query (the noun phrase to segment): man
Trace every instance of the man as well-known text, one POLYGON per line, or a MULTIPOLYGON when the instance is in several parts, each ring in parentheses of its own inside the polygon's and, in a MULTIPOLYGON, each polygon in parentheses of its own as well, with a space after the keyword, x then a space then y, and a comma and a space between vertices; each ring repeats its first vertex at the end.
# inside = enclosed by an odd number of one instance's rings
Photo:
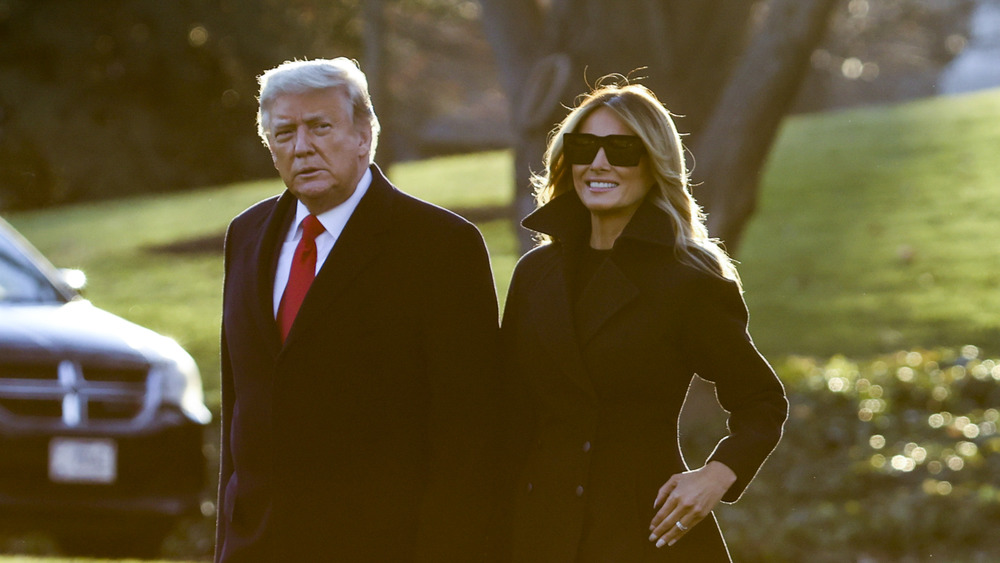
POLYGON ((455 562, 480 560, 487 551, 491 438, 489 401, 495 373, 497 302, 486 248, 478 229, 458 216, 399 192, 372 162, 379 130, 363 73, 348 59, 287 62, 262 74, 257 128, 288 191, 257 204, 234 219, 227 234, 222 332, 222 439, 216 562, 455 562))

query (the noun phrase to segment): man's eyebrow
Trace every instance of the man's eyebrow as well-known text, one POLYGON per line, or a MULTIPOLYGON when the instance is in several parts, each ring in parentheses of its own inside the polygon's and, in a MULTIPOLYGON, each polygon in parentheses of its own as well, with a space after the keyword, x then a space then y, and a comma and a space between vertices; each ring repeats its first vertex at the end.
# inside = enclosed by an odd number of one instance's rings
POLYGON ((272 122, 276 125, 285 125, 299 123, 313 123, 319 121, 335 121, 334 118, 323 112, 319 112, 317 113, 304 115, 301 120, 295 117, 286 117, 276 116, 272 118, 272 122))
POLYGON ((320 121, 335 122, 336 119, 324 112, 320 112, 320 113, 305 115, 303 121, 308 124, 312 124, 320 121))

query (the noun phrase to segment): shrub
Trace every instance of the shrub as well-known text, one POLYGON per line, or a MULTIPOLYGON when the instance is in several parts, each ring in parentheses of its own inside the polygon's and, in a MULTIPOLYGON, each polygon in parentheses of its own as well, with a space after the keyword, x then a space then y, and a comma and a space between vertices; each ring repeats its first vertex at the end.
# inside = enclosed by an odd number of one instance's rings
POLYGON ((1000 534, 995 533, 1000 517, 1000 361, 979 358, 979 349, 969 345, 959 350, 904 351, 863 363, 836 356, 824 362, 794 356, 775 366, 786 386, 790 402, 790 415, 782 441, 740 503, 719 510, 719 517, 735 559, 743 563, 764 562, 926 561, 973 562, 996 560, 1000 551, 1000 534))

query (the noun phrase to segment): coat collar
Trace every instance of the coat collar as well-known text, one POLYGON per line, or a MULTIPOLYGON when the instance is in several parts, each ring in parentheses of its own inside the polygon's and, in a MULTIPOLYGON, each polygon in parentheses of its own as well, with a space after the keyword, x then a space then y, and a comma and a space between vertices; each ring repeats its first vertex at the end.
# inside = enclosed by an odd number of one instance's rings
MULTIPOLYGON (((338 295, 344 295, 343 289, 368 263, 376 255, 381 243, 380 234, 390 227, 392 206, 396 190, 374 163, 371 167, 373 177, 370 187, 352 214, 338 240, 313 283, 317 291, 310 290, 286 344, 294 339, 297 332, 296 326, 322 320, 322 312, 338 295)), ((256 253, 258 261, 256 287, 260 323, 259 328, 274 337, 267 339, 275 345, 272 351, 276 356, 281 346, 273 313, 273 284, 280 247, 294 217, 296 198, 287 190, 275 200, 258 240, 256 253)))
POLYGON ((640 206, 616 242, 610 259, 604 262, 582 289, 576 303, 572 302, 567 285, 567 263, 579 247, 588 244, 590 229, 590 214, 573 191, 559 196, 526 217, 522 223, 525 227, 555 238, 556 260, 541 274, 538 285, 533 289, 533 324, 539 331, 540 339, 553 357, 557 358, 566 375, 592 397, 597 398, 592 378, 601 374, 589 374, 582 354, 589 343, 615 315, 634 301, 639 296, 639 290, 632 277, 636 275, 636 259, 644 261, 650 257, 647 252, 622 251, 623 247, 632 249, 647 248, 670 249, 674 244, 672 227, 668 215, 647 199, 640 206))
POLYGON ((376 165, 370 165, 373 176, 371 185, 348 220, 341 234, 313 282, 285 342, 285 348, 296 340, 296 336, 314 325, 325 322, 327 309, 350 294, 348 287, 373 259, 380 254, 385 239, 381 235, 391 226, 393 204, 397 191, 381 172, 376 165))
MULTIPOLYGON (((569 244, 587 241, 590 233, 590 219, 589 212, 580 200, 575 191, 569 191, 560 195, 528 215, 521 223, 524 227, 550 236, 559 241, 569 244)), ((635 241, 670 247, 674 245, 674 230, 670 219, 666 212, 659 208, 647 197, 640 205, 616 242, 616 248, 620 241, 635 241)))
POLYGON ((257 261, 255 265, 256 277, 252 291, 256 300, 256 313, 252 316, 256 319, 259 332, 267 335, 268 351, 272 356, 276 356, 280 349, 280 339, 277 325, 273 313, 273 286, 279 252, 281 244, 294 216, 296 198, 287 190, 275 199, 258 235, 254 253, 257 261))

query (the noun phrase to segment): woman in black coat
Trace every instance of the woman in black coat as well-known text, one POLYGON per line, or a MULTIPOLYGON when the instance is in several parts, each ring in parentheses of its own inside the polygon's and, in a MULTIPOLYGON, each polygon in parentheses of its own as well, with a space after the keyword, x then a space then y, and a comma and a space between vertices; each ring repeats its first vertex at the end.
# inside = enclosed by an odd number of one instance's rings
POLYGON ((512 425, 512 457, 517 464, 512 520, 511 561, 549 563, 714 562, 731 560, 712 511, 720 501, 735 502, 779 440, 788 409, 783 387, 747 333, 747 314, 737 273, 725 252, 707 235, 702 214, 690 194, 682 144, 668 111, 642 85, 602 86, 586 97, 560 124, 550 139, 544 172, 535 179, 540 207, 522 223, 543 235, 545 242, 522 257, 515 270, 504 313, 503 331, 514 397, 522 399, 512 417, 526 422, 512 425), (689 470, 678 447, 678 416, 694 374, 715 383, 720 404, 729 412, 729 431, 702 467, 689 470))

